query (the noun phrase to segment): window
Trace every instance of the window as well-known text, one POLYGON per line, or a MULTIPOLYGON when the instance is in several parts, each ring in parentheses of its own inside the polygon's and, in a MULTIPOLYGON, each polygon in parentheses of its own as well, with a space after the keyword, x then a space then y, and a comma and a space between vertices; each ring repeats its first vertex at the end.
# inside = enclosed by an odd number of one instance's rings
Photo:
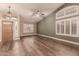
POLYGON ((34 30, 34 25, 32 24, 24 24, 23 27, 23 33, 32 33, 34 30))
POLYGON ((57 19, 56 24, 56 34, 60 35, 71 36, 75 37, 79 37, 79 6, 75 5, 71 5, 73 6, 69 6, 60 10, 60 11, 56 13, 56 21, 57 19))
POLYGON ((64 21, 62 21, 61 24, 61 33, 64 34, 64 21))
POLYGON ((69 6, 62 9, 56 13, 56 19, 60 19, 72 16, 76 16, 77 15, 78 17, 79 13, 79 6, 75 5, 71 6, 69 6))
POLYGON ((77 21, 76 20, 72 20, 71 23, 71 31, 72 35, 76 35, 77 33, 77 21))
POLYGON ((60 23, 57 23, 57 33, 60 33, 60 23))
POLYGON ((65 21, 66 33, 66 34, 70 34, 70 21, 68 20, 66 21, 65 21))
POLYGON ((65 24, 64 21, 60 21, 62 20, 56 22, 56 33, 58 34, 62 33, 60 34, 64 34, 64 28, 65 24))
POLYGON ((70 7, 66 10, 65 14, 67 15, 76 13, 77 11, 76 7, 71 7, 70 9, 70 7))
POLYGON ((56 34, 61 35, 70 36, 79 37, 79 30, 78 32, 79 28, 79 18, 77 17, 72 17, 74 18, 70 18, 62 20, 56 21, 56 34))

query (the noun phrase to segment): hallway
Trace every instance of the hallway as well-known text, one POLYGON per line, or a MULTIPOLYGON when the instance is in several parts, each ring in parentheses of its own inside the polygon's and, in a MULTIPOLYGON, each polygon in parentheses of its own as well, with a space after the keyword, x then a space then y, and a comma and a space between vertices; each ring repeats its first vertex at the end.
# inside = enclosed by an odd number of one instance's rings
POLYGON ((6 51, 5 48, 6 47, 0 48, 5 50, 1 50, 0 51, 0 55, 11 56, 9 55, 13 56, 17 56, 15 55, 22 56, 63 56, 61 55, 68 56, 74 56, 72 55, 76 56, 74 55, 78 56, 77 55, 79 56, 79 50, 78 52, 79 49, 78 49, 74 47, 68 46, 55 41, 51 39, 40 37, 36 36, 33 36, 29 37, 24 37, 20 40, 14 41, 12 45, 9 45, 8 51, 7 49, 6 51))

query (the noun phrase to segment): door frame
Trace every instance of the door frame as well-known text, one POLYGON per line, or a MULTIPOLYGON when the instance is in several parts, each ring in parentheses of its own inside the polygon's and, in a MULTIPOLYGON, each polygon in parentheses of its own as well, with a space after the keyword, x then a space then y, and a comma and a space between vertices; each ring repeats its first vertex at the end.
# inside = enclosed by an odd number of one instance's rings
POLYGON ((12 30, 13 28, 12 33, 12 41, 13 39, 14 35, 14 31, 13 27, 14 29, 13 22, 13 21, 2 20, 2 43, 3 41, 3 22, 11 22, 12 24, 12 30))

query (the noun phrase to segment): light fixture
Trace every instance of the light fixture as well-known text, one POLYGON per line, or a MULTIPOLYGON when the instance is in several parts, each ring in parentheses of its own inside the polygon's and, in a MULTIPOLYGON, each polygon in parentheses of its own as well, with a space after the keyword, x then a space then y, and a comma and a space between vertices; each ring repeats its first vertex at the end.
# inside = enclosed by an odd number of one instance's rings
POLYGON ((11 7, 11 6, 8 7, 9 11, 8 10, 7 15, 10 19, 12 16, 12 12, 10 11, 11 7))
POLYGON ((35 9, 32 14, 33 17, 36 17, 41 19, 44 18, 45 15, 42 11, 38 10, 35 9))
POLYGON ((3 16, 4 18, 9 19, 16 19, 15 15, 14 17, 11 11, 11 6, 8 7, 8 13, 7 11, 6 15, 3 16))

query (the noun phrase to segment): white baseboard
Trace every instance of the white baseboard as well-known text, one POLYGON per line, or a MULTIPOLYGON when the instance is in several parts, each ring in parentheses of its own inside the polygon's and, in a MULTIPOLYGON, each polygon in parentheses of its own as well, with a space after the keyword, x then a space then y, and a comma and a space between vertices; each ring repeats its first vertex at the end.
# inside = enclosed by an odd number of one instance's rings
POLYGON ((20 35, 23 36, 27 36, 34 35, 38 35, 36 34, 27 34, 25 35, 20 35))
POLYGON ((49 38, 61 41, 73 44, 78 45, 79 45, 79 43, 71 41, 70 41, 63 39, 53 37, 45 35, 39 34, 38 35, 40 36, 49 38))

